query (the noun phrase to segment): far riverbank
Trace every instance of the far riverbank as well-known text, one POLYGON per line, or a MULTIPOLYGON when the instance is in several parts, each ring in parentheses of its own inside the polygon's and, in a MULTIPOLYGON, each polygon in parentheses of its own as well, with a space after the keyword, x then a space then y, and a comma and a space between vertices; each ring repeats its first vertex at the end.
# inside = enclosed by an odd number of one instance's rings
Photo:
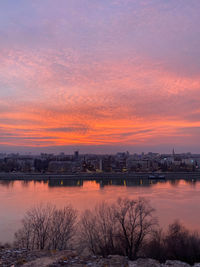
POLYGON ((0 180, 44 180, 57 179, 68 180, 74 179, 89 180, 110 179, 146 179, 153 175, 160 175, 164 176, 165 179, 184 179, 188 180, 200 178, 200 172, 175 172, 155 173, 151 173, 153 172, 146 173, 138 172, 136 173, 88 173, 66 174, 60 174, 46 173, 42 174, 36 173, 0 173, 0 180))

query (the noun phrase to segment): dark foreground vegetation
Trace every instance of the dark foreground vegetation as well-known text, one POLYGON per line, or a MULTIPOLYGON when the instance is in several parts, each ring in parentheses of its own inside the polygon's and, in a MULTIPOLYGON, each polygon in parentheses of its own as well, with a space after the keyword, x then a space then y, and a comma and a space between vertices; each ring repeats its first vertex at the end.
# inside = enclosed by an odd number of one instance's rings
POLYGON ((22 226, 15 235, 14 247, 30 250, 56 250, 75 249, 80 252, 84 250, 95 255, 100 255, 104 257, 115 254, 126 256, 131 260, 135 260, 139 257, 146 257, 155 259, 164 262, 167 260, 178 260, 190 263, 200 262, 200 235, 196 232, 191 232, 177 221, 171 224, 165 232, 160 229, 156 218, 154 215, 154 210, 150 205, 147 200, 140 198, 135 200, 125 199, 118 199, 114 204, 101 203, 92 210, 86 210, 82 215, 78 216, 77 212, 73 207, 69 206, 59 209, 49 204, 35 207, 29 210, 26 214, 22 222, 22 226))

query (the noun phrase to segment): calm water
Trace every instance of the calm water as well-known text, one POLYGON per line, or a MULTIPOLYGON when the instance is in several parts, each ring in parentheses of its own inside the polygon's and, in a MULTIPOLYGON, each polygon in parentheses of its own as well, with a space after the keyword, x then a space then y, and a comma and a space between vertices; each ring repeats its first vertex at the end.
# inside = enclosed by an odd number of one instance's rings
POLYGON ((56 206, 61 207, 69 203, 73 205, 80 212, 87 208, 92 208, 99 202, 103 200, 109 201, 113 201, 120 197, 126 197, 135 198, 139 196, 147 198, 156 210, 156 214, 161 225, 165 227, 174 220, 178 219, 191 229, 196 229, 200 231, 200 181, 196 180, 184 181, 186 180, 164 181, 159 181, 153 182, 146 180, 137 180, 133 181, 127 180, 82 181, 78 180, 64 181, 58 180, 50 181, 0 181, 0 242, 13 241, 14 232, 20 227, 20 222, 26 210, 36 204, 43 202, 50 202, 55 204, 56 206))

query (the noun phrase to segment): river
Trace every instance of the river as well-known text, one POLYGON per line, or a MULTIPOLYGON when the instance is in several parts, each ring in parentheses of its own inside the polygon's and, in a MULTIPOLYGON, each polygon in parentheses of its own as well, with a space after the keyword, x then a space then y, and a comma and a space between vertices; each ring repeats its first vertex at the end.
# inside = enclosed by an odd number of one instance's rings
POLYGON ((158 218, 160 225, 165 228, 170 223, 177 219, 184 223, 189 229, 200 231, 200 180, 196 179, 186 180, 181 179, 175 180, 166 180, 154 181, 147 179, 124 179, 86 180, 83 181, 78 179, 74 180, 66 180, 53 179, 44 181, 24 181, 15 180, 11 181, 5 180, 0 180, 0 242, 12 242, 13 240, 15 231, 20 227, 21 221, 26 211, 31 207, 38 204, 49 202, 54 204, 58 207, 62 207, 65 205, 70 204, 79 211, 79 215, 84 210, 90 208, 94 208, 96 204, 102 201, 106 201, 110 202, 114 201, 119 197, 127 197, 132 198, 143 197, 147 198, 156 210, 155 214, 158 218))

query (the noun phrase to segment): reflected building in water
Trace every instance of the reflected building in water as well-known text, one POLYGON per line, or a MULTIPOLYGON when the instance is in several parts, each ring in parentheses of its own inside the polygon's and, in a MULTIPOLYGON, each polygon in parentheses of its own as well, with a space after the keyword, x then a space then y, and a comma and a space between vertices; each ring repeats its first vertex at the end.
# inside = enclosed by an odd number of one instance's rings
POLYGON ((10 187, 12 186, 12 188, 15 182, 14 180, 0 180, 0 184, 1 186, 10 187))
MULTIPOLYGON (((56 179, 42 180, 41 179, 35 180, 22 180, 21 183, 24 188, 28 188, 29 184, 32 182, 35 184, 39 183, 48 184, 49 187, 80 187, 84 186, 84 183, 86 183, 90 181, 94 181, 98 186, 99 184, 99 188, 103 188, 109 186, 113 186, 134 187, 150 187, 157 184, 161 184, 170 183, 170 185, 175 187, 179 185, 181 183, 185 183, 189 185, 194 186, 200 181, 200 179, 195 178, 191 179, 165 179, 165 180, 141 178, 129 179, 118 179, 120 178, 112 179, 105 178, 103 179, 60 179, 54 178, 56 179)), ((20 180, 0 180, 0 185, 8 187, 12 187, 15 183, 19 181, 20 180)))
MULTIPOLYGON (((136 187, 149 187, 155 184, 160 183, 165 183, 168 181, 166 180, 160 180, 140 179, 95 179, 97 180, 92 180, 95 181, 97 185, 98 184, 100 188, 103 188, 107 186, 117 186, 136 187)), ((48 186, 51 187, 81 187, 86 183, 91 180, 71 179, 50 179, 48 182, 48 186)))
POLYGON ((83 186, 83 180, 77 179, 50 179, 48 182, 49 187, 78 187, 83 186))
POLYGON ((101 186, 99 187, 110 186, 119 186, 136 187, 148 187, 153 185, 154 184, 160 183, 164 183, 167 181, 165 180, 159 180, 141 179, 104 179, 100 180, 96 180, 96 184, 97 183, 101 186))

